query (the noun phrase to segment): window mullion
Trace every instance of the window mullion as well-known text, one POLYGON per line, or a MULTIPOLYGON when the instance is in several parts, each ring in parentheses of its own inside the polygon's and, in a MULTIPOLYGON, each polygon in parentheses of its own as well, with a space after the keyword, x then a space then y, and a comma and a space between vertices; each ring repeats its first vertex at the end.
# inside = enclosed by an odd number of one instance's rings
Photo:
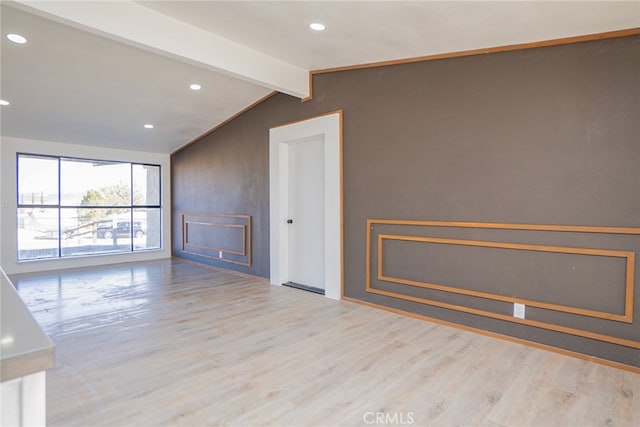
POLYGON ((134 203, 133 172, 133 163, 129 163, 130 181, 130 224, 129 228, 130 238, 130 251, 134 253, 134 227, 135 229, 134 222, 134 203))
POLYGON ((58 189, 57 209, 58 215, 58 258, 62 258, 62 237, 61 204, 61 159, 62 158, 58 157, 58 165, 57 169, 58 175, 57 179, 58 189))

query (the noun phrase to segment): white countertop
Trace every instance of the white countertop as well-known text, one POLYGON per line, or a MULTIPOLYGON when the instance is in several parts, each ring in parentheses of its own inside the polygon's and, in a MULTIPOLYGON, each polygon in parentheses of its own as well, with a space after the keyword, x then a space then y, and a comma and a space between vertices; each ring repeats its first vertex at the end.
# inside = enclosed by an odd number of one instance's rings
POLYGON ((44 333, 4 272, 0 269, 1 282, 0 305, 0 369, 1 373, 0 380, 5 381, 53 368, 54 364, 54 346, 48 336, 44 333))

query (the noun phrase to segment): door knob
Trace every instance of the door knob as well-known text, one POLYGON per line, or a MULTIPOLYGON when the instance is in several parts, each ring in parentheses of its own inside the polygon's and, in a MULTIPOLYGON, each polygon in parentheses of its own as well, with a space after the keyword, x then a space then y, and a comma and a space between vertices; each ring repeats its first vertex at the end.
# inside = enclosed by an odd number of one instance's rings
POLYGON ((286 222, 289 224, 292 224, 293 222, 293 220, 292 219, 288 219, 286 222))

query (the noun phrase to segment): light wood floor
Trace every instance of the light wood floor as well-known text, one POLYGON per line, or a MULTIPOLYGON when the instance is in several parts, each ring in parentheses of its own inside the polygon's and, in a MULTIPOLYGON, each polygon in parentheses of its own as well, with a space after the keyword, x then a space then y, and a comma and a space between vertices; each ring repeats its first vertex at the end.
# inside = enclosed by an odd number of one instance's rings
POLYGON ((182 261, 172 260, 34 276, 13 276, 21 295, 56 345, 56 367, 48 372, 47 417, 50 426, 153 426, 157 425, 336 426, 396 425, 437 426, 640 426, 640 375, 343 301, 335 301, 296 289, 270 286, 268 282, 182 261), (377 411, 383 414, 375 425, 377 411))

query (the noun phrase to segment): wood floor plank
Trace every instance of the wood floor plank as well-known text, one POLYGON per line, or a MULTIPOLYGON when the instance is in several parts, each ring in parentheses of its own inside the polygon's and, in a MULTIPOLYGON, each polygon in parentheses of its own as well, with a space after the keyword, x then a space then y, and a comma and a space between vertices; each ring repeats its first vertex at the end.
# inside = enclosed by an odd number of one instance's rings
POLYGON ((344 301, 336 301, 295 289, 271 286, 264 280, 177 259, 13 277, 21 296, 56 345, 56 367, 47 373, 47 419, 50 426, 343 426, 392 425, 444 426, 640 426, 640 375, 541 350, 407 317, 344 301))

